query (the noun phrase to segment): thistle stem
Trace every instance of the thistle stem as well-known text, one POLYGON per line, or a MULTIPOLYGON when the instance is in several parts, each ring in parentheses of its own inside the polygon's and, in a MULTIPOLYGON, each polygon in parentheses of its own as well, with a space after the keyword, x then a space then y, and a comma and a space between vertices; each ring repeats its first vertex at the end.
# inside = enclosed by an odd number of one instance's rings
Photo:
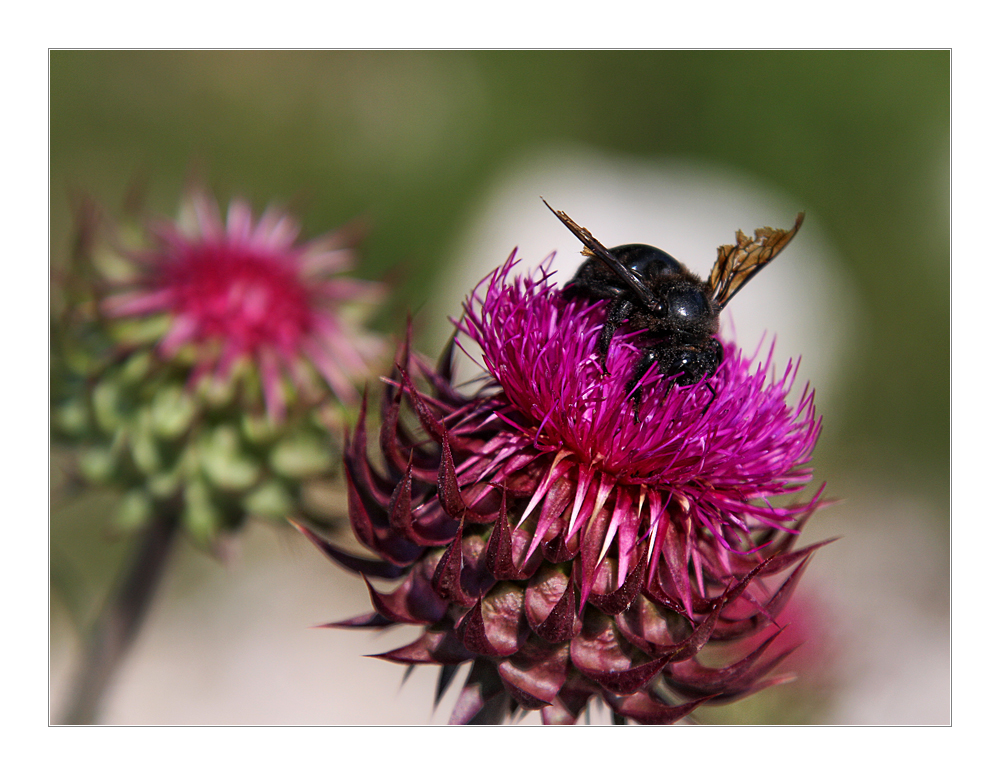
POLYGON ((71 725, 97 724, 105 692, 120 668, 127 653, 136 636, 162 577, 177 534, 180 522, 177 512, 170 510, 159 514, 141 537, 119 586, 110 593, 91 633, 85 656, 73 685, 68 708, 61 723, 71 725))

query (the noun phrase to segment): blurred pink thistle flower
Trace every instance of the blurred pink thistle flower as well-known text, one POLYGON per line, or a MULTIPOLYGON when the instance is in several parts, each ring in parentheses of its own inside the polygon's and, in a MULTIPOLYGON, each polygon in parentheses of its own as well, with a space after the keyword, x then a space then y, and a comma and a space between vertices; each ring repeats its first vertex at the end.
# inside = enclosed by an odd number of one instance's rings
POLYGON ((303 492, 311 483, 334 475, 337 449, 330 436, 361 397, 355 387, 385 351, 383 339, 363 329, 360 319, 382 295, 382 285, 340 275, 355 264, 351 229, 300 242, 298 221, 274 207, 256 219, 245 200, 233 200, 224 219, 211 198, 196 191, 185 198, 179 219, 141 225, 112 222, 86 201, 80 211, 77 258, 62 286, 75 293, 55 326, 59 373, 53 398, 55 428, 72 446, 77 470, 87 482, 114 485, 123 493, 116 521, 123 529, 139 529, 161 514, 182 509, 184 526, 200 545, 220 547, 219 537, 241 526, 248 515, 281 518, 310 512, 303 492))
POLYGON ((191 385, 210 373, 220 382, 227 379, 238 361, 249 360, 259 374, 267 412, 273 421, 283 420, 288 406, 284 380, 309 393, 309 372, 314 368, 342 402, 353 405, 359 396, 353 384, 367 374, 368 366, 382 352, 382 342, 359 328, 341 313, 345 304, 377 301, 382 293, 379 285, 335 275, 353 267, 353 254, 341 235, 331 234, 300 244, 298 223, 289 215, 271 207, 256 222, 248 202, 233 200, 223 221, 215 202, 201 192, 193 194, 180 221, 160 221, 148 229, 154 246, 125 253, 138 271, 102 301, 102 310, 111 318, 135 318, 163 313, 170 317, 169 328, 158 344, 158 353, 168 360, 187 346, 195 350, 191 385))

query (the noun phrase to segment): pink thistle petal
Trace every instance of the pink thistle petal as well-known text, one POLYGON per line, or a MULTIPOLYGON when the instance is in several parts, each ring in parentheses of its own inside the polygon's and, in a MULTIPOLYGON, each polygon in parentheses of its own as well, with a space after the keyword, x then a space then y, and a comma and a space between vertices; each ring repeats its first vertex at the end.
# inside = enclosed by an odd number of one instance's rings
POLYGON ((183 346, 193 340, 199 324, 196 319, 190 316, 178 316, 174 321, 171 328, 167 334, 161 341, 159 347, 160 351, 164 357, 171 358, 183 346))
POLYGON ((522 515, 516 526, 520 527, 523 524, 535 507, 539 504, 554 481, 566 473, 570 466, 564 462, 564 458, 570 453, 566 451, 562 451, 557 453, 545 477, 536 489, 528 503, 525 507, 522 515))
POLYGON ((251 239, 251 232, 253 224, 252 210, 246 201, 237 199, 231 202, 228 210, 226 226, 226 232, 229 239, 235 243, 249 243, 251 239))
POLYGON ((101 305, 103 311, 111 317, 139 316, 166 311, 170 308, 174 301, 175 293, 173 289, 168 288, 158 291, 148 292, 134 291, 113 296, 104 299, 101 305))
MULTIPOLYGON (((297 222, 287 214, 269 207, 262 215, 252 234, 249 238, 250 241, 283 252, 293 246, 300 230, 297 222)), ((349 257, 337 269, 347 268, 350 262, 349 257)))
POLYGON ((552 483, 545 493, 536 528, 525 559, 525 563, 533 555, 538 546, 562 515, 569 501, 570 486, 561 478, 552 483))
POLYGON ((191 202, 197 222, 199 233, 207 240, 212 240, 220 238, 224 235, 225 229, 220 214, 217 203, 207 195, 199 193, 194 195, 191 202))
POLYGON ((358 351, 346 340, 344 327, 333 316, 322 314, 316 314, 313 319, 312 324, 315 330, 320 335, 317 339, 326 345, 341 370, 349 374, 365 373, 367 364, 358 351))
POLYGON ((358 399, 358 391, 345 375, 336 361, 322 346, 320 342, 310 339, 305 339, 301 344, 302 351, 311 361, 338 397, 347 403, 355 403, 358 399))

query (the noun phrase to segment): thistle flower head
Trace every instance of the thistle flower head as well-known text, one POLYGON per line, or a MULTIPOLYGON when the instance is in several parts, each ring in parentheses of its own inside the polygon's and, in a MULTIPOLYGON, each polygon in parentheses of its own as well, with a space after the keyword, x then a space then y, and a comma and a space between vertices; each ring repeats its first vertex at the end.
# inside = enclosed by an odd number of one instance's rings
POLYGON ((180 222, 161 221, 150 228, 151 246, 125 254, 139 272, 103 301, 104 312, 113 318, 135 318, 161 314, 168 316, 168 329, 156 348, 161 358, 170 359, 188 347, 195 366, 194 381, 208 373, 223 382, 240 361, 251 361, 260 378, 267 411, 272 420, 283 420, 287 406, 284 378, 304 388, 308 372, 315 368, 342 402, 355 403, 358 395, 353 383, 367 374, 368 362, 380 349, 380 342, 354 326, 342 313, 344 303, 377 299, 380 290, 375 284, 334 276, 352 267, 354 254, 334 233, 300 244, 298 223, 287 213, 270 208, 256 222, 248 202, 233 200, 223 221, 213 199, 194 193, 180 222))
POLYGON ((468 300, 460 327, 482 350, 487 369, 499 384, 511 406, 498 413, 510 428, 502 434, 508 446, 494 455, 494 461, 527 446, 546 453, 552 468, 542 476, 532 501, 545 497, 553 481, 573 482, 569 538, 585 525, 582 508, 589 492, 616 491, 606 542, 617 536, 620 556, 631 557, 643 499, 648 500, 650 530, 655 532, 671 501, 675 501, 704 539, 685 548, 697 571, 706 562, 731 572, 729 555, 751 545, 753 529, 789 527, 802 509, 773 507, 766 499, 800 489, 811 477, 806 465, 821 428, 814 411, 812 393, 805 389, 794 409, 785 405, 795 376, 795 364, 789 363, 780 379, 772 380, 770 355, 758 367, 731 343, 724 344, 725 359, 710 383, 680 388, 654 368, 630 391, 630 379, 640 355, 642 332, 627 332, 614 338, 603 367, 596 351, 607 301, 566 300, 547 274, 507 281, 515 263, 511 259, 487 281, 484 297, 468 300))
POLYGON ((769 356, 759 367, 728 343, 723 364, 707 383, 681 387, 653 370, 640 379, 638 402, 630 384, 643 332, 620 330, 613 338, 604 368, 595 352, 607 303, 565 298, 544 271, 533 277, 515 277, 513 256, 468 299, 458 330, 479 347, 491 379, 472 396, 452 384, 450 352, 435 372, 404 352, 382 399, 381 465, 373 466, 368 456, 363 422, 345 453, 353 531, 380 559, 357 558, 302 528, 334 561, 365 576, 376 613, 336 624, 346 626, 422 625, 423 633, 414 643, 379 656, 396 662, 442 664, 442 687, 462 662, 473 663, 451 720, 461 722, 502 718, 509 711, 541 709, 544 722, 574 722, 592 697, 602 698, 618 717, 651 723, 675 722, 704 702, 726 702, 785 678, 767 675, 788 652, 762 656, 778 633, 772 622, 786 603, 815 546, 794 550, 795 539, 818 500, 780 506, 769 499, 801 489, 809 479, 808 460, 820 429, 808 391, 789 407, 794 366, 774 375, 769 356), (699 654, 713 642, 739 640, 771 626, 775 630, 763 644, 721 669, 699 663, 699 654), (378 591, 368 578, 404 579, 393 591, 378 591), (405 399, 419 423, 416 433, 400 420, 405 399))
POLYGON ((56 325, 60 377, 53 393, 55 434, 74 449, 82 476, 92 482, 112 485, 124 493, 116 521, 121 528, 139 528, 167 512, 182 511, 184 525, 199 544, 213 544, 222 532, 238 528, 248 515, 282 518, 301 511, 303 488, 312 480, 332 474, 336 456, 329 442, 330 424, 339 424, 343 408, 360 397, 354 386, 384 349, 381 340, 361 328, 351 307, 376 301, 381 286, 336 275, 352 267, 354 255, 345 236, 335 234, 300 243, 297 221, 273 207, 256 220, 247 202, 235 199, 224 219, 208 196, 196 192, 188 198, 177 221, 158 221, 139 229, 100 218, 93 209, 85 210, 80 222, 82 254, 89 261, 68 279, 77 280, 92 269, 80 299, 56 325))

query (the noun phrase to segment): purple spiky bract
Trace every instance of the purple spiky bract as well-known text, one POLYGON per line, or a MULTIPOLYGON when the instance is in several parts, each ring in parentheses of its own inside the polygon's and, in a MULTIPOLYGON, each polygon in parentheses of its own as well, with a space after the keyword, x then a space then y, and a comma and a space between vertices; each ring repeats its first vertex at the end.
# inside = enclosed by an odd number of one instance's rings
POLYGON ((593 698, 605 701, 617 717, 644 723, 674 723, 705 702, 727 702, 788 678, 771 674, 790 648, 770 648, 773 636, 724 667, 709 667, 698 660, 713 643, 740 641, 774 625, 816 547, 794 548, 801 526, 819 504, 818 495, 799 503, 775 505, 774 498, 802 490, 811 477, 808 463, 821 426, 808 389, 789 405, 795 367, 775 372, 769 356, 758 366, 731 344, 712 382, 683 387, 653 369, 640 380, 641 400, 635 401, 628 388, 644 334, 623 329, 615 335, 603 366, 595 352, 607 303, 566 299, 544 270, 526 278, 514 276, 514 255, 469 298, 457 330, 479 348, 491 380, 470 396, 453 385, 451 347, 436 370, 403 349, 382 397, 381 464, 372 464, 363 416, 344 452, 354 534, 379 560, 355 557, 300 527, 334 561, 364 577, 376 612, 339 625, 381 627, 407 623, 423 628, 417 641, 379 656, 402 664, 441 664, 444 687, 462 662, 472 665, 451 719, 455 723, 498 721, 515 712, 540 709, 545 723, 574 723, 593 698), (371 581, 403 579, 388 592, 371 581))

